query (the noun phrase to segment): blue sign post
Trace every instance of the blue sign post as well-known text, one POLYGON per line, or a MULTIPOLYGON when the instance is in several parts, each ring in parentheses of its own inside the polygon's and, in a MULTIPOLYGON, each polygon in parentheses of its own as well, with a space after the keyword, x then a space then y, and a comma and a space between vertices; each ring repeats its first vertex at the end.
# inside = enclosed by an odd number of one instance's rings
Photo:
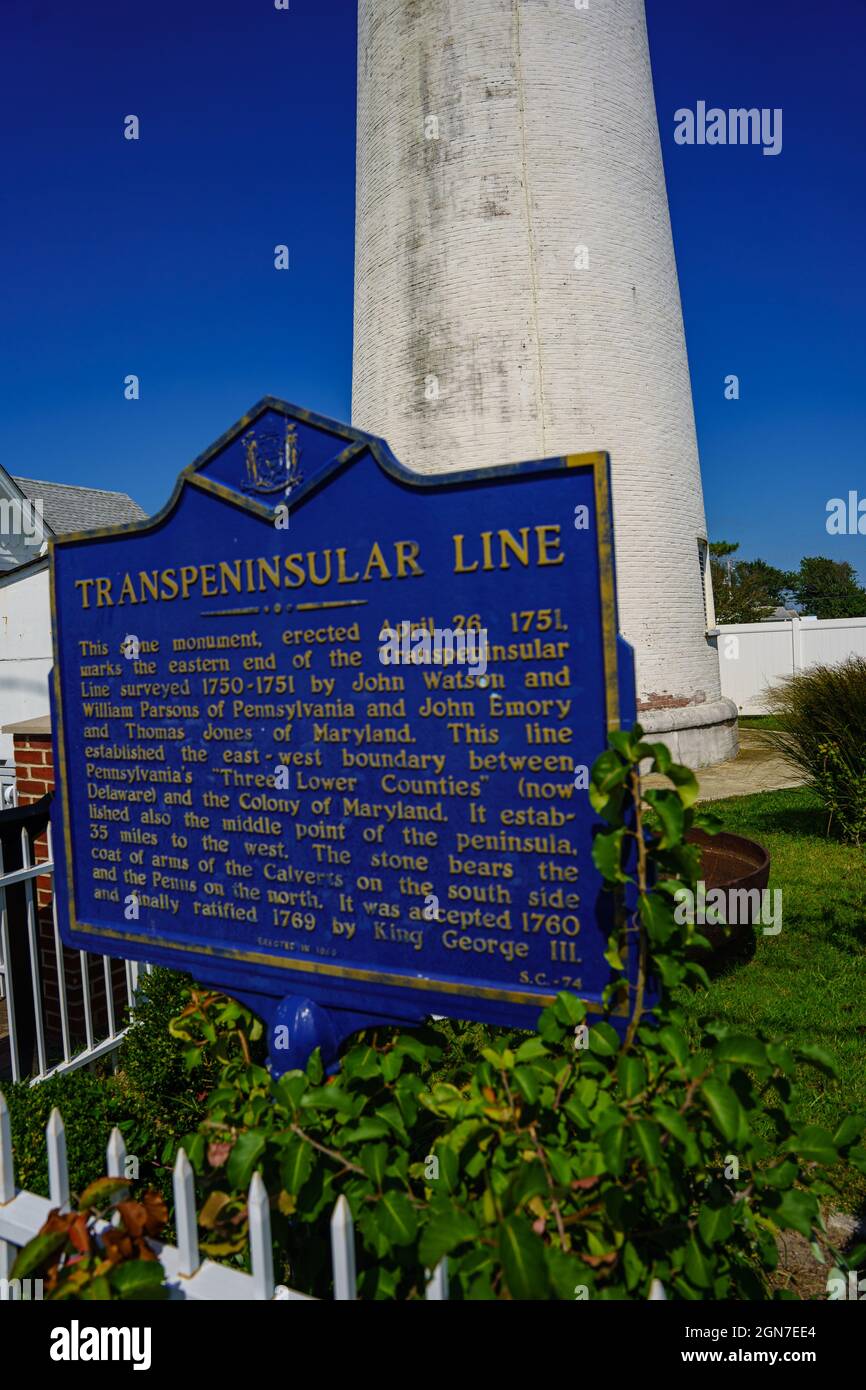
POLYGON ((267 397, 183 472, 165 509, 146 522, 59 538, 52 543, 53 731, 58 790, 53 813, 60 929, 67 945, 179 967, 249 1003, 268 1023, 274 1072, 302 1064, 315 1045, 332 1066, 343 1037, 373 1022, 416 1023, 432 1013, 532 1028, 540 1011, 561 989, 573 989, 597 1012, 611 974, 604 958, 611 906, 590 856, 594 817, 586 794, 587 772, 611 731, 635 719, 632 652, 617 634, 608 459, 599 453, 425 477, 406 470, 379 439, 267 397))

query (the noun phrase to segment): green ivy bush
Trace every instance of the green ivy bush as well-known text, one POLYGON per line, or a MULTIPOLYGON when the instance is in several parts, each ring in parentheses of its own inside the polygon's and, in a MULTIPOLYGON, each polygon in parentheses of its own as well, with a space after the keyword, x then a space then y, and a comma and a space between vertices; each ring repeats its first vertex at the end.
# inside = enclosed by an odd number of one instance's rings
POLYGON ((191 1070, 187 1065, 185 1046, 170 1034, 169 1023, 187 1004, 192 983, 191 977, 158 967, 150 975, 142 975, 133 1019, 120 1049, 116 1074, 106 1064, 62 1074, 33 1086, 26 1082, 2 1086, 10 1110, 17 1185, 44 1196, 48 1191, 45 1127, 53 1107, 58 1107, 65 1124, 72 1193, 80 1192, 104 1172, 106 1147, 113 1127, 117 1126, 123 1135, 128 1154, 137 1158, 140 1178, 148 1177, 170 1201, 172 1164, 181 1135, 204 1118, 206 1097, 219 1077, 219 1062, 206 1051, 191 1070))
POLYGON ((105 1172, 106 1150, 112 1128, 127 1119, 127 1110, 110 1078, 92 1071, 79 1070, 50 1079, 33 1086, 26 1082, 4 1084, 2 1088, 9 1108, 16 1181, 18 1187, 48 1197, 48 1173, 45 1131, 52 1109, 57 1106, 64 1120, 71 1192, 82 1192, 94 1178, 105 1172))
MULTIPOLYGON (((462 1050, 449 1080, 440 1032, 375 1030, 356 1038, 343 1054, 339 1075, 326 1079, 319 1055, 276 1082, 255 1056, 263 1026, 241 1004, 198 990, 172 1029, 197 1067, 206 1048, 217 1052, 223 1069, 203 1123, 183 1141, 201 1181, 203 1246, 214 1257, 239 1256, 246 1244, 246 1192, 253 1171, 261 1170, 273 1202, 277 1251, 287 1260, 281 1275, 305 1292, 329 1296, 328 1218, 338 1194, 349 1201, 360 1245, 359 1292, 365 1299, 421 1298, 430 1269, 448 1256, 453 1299, 645 1299, 656 1277, 672 1299, 766 1299, 780 1231, 795 1230, 811 1241, 824 1232, 820 1204, 838 1191, 834 1179, 845 1162, 866 1173, 862 1115, 845 1119, 834 1132, 798 1121, 793 1102, 797 1071, 807 1065, 834 1075, 834 1059, 815 1044, 779 1045, 721 1025, 708 1026, 702 1048, 692 1051, 676 1001, 677 990, 707 981, 694 949, 708 945, 692 923, 677 923, 674 894, 700 877, 699 852, 683 840, 690 827, 718 828, 696 810, 697 780, 660 745, 646 744, 639 729, 617 735, 592 770, 591 801, 603 822, 592 855, 616 899, 615 928, 606 948, 612 975, 605 1002, 623 1015, 619 1033, 606 1018, 587 1027, 584 1005, 566 993, 542 1013, 536 1034, 489 1033, 474 1061, 462 1050), (638 768, 647 759, 673 786, 643 793, 638 768), (625 967, 629 955, 638 960, 633 979, 625 967)), ((848 1255, 851 1267, 866 1253, 862 1248, 848 1255)))
POLYGON ((180 1135, 203 1118, 206 1098, 219 1076, 219 1062, 205 1049, 191 1068, 184 1047, 170 1032, 169 1023, 186 1007, 194 983, 189 975, 159 967, 141 975, 133 1019, 120 1049, 117 1072, 113 1079, 125 1112, 120 1125, 128 1151, 137 1156, 150 1181, 155 1181, 167 1196, 170 1189, 170 1170, 180 1135))

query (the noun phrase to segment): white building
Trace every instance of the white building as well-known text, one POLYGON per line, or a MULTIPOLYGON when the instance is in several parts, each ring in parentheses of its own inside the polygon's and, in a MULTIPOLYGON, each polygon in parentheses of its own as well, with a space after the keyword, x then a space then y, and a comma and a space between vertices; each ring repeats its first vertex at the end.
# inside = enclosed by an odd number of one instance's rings
MULTIPOLYGON (((125 494, 13 477, 0 466, 0 727, 49 714, 48 674, 52 666, 51 627, 47 542, 51 536, 138 520, 147 514, 125 494)), ((4 802, 14 779, 12 737, 0 732, 0 807, 4 802)))
POLYGON ((621 630, 636 650, 640 717, 683 760, 697 767, 735 755, 736 708, 721 696, 718 657, 706 634, 713 624, 706 527, 687 357, 642 0, 608 0, 579 10, 567 0, 424 0, 359 0, 356 270, 353 423, 385 437, 401 461, 421 471, 436 472, 602 449, 611 454, 621 630))

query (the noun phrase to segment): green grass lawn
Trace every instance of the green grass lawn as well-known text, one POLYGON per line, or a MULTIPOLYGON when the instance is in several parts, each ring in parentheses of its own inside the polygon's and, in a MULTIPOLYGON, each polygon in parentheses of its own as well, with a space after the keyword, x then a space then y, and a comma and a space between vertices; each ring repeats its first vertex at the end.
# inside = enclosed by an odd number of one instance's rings
POLYGON ((778 718, 774 715, 762 715, 760 716, 740 716, 738 721, 740 728, 753 729, 778 729, 780 725, 778 718))
MULTIPOLYGON (((707 803, 723 819, 724 829, 761 842, 771 854, 770 889, 782 889, 782 930, 776 937, 759 935, 753 960, 730 968, 713 980, 710 990, 689 997, 686 1008, 697 1036, 701 1019, 717 1016, 770 1039, 816 1042, 833 1052, 841 1069, 838 1082, 804 1068, 799 1095, 802 1119, 834 1130, 843 1114, 866 1111, 866 859, 863 851, 824 837, 825 816, 815 795, 804 787, 707 803)), ((848 1193, 851 1206, 866 1199, 866 1183, 855 1176, 848 1193)))

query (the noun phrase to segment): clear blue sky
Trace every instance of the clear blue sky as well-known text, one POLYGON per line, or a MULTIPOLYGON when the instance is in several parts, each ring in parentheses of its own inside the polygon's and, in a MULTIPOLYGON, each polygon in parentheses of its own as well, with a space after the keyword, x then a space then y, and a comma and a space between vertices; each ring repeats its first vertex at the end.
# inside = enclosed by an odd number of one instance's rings
MULTIPOLYGON (((287 14, 265 0, 155 0, 129 5, 112 0, 3 0, 0 16, 0 104, 3 108, 2 339, 0 346, 0 460, 12 473, 126 490, 150 511, 164 503, 177 472, 263 394, 272 393, 347 420, 350 408, 354 176, 355 6, 352 0, 293 0, 287 14), (141 377, 141 400, 123 401, 123 378, 130 372, 141 377), (123 118, 133 112, 142 120, 138 143, 123 140, 123 118), (290 245, 292 270, 273 270, 273 246, 290 245)), ((862 71, 866 18, 865 0, 732 0, 716 5, 686 0, 647 0, 653 64, 681 282, 711 535, 742 541, 741 553, 792 568, 804 553, 850 559, 866 581, 866 537, 830 538, 824 527, 827 498, 866 488, 864 461, 864 177, 866 150, 862 71), (718 106, 783 107, 784 148, 775 159, 755 149, 675 146, 673 112, 701 99, 718 106), (722 381, 731 372, 741 379, 741 400, 725 402, 722 381)))

